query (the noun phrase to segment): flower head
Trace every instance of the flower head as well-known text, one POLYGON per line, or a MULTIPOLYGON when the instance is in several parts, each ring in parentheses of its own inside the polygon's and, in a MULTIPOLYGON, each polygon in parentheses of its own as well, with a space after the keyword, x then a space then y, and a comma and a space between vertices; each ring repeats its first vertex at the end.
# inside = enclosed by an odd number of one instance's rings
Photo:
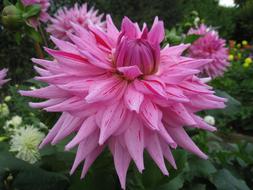
POLYGON ((3 69, 1 70, 0 71, 0 87, 1 89, 2 85, 9 81, 9 80, 4 78, 6 77, 8 70, 7 69, 3 69))
POLYGON ((15 129, 14 133, 11 137, 10 144, 10 151, 13 152, 17 152, 16 157, 23 160, 28 162, 32 164, 36 162, 40 157, 38 146, 41 141, 44 137, 44 134, 38 130, 38 129, 28 125, 28 126, 15 129))
POLYGON ((0 118, 1 116, 4 117, 8 116, 10 112, 9 109, 8 105, 4 103, 0 104, 0 118))
POLYGON ((221 39, 216 31, 210 28, 208 28, 203 24, 197 29, 193 29, 193 28, 189 30, 188 34, 190 34, 203 35, 193 43, 189 49, 189 53, 190 57, 195 58, 210 59, 214 59, 210 63, 203 66, 202 71, 205 74, 213 78, 223 75, 224 72, 227 68, 229 64, 228 60, 228 50, 225 46, 225 40, 221 39))
POLYGON ((234 55, 230 54, 228 57, 229 62, 230 61, 233 61, 234 59, 234 55))
POLYGON ((73 33, 74 30, 71 23, 79 24, 81 26, 87 29, 89 24, 93 24, 98 26, 104 29, 105 27, 105 22, 102 21, 103 14, 98 15, 98 10, 94 10, 93 6, 92 8, 88 10, 87 5, 87 3, 86 3, 79 7, 77 3, 76 2, 75 6, 69 9, 65 7, 61 9, 58 10, 54 17, 50 19, 51 23, 48 27, 47 30, 52 35, 57 38, 64 40, 69 40, 67 33, 73 33))
POLYGON ((204 121, 209 124, 211 125, 215 125, 215 118, 212 116, 208 115, 204 117, 204 121))
POLYGON ((248 45, 248 41, 244 40, 243 39, 242 44, 243 46, 247 46, 248 45))
POLYGON ((176 167, 170 148, 174 148, 178 145, 206 160, 207 156, 198 148, 187 134, 183 126, 214 131, 214 127, 209 125, 195 113, 202 110, 224 107, 224 99, 216 96, 209 86, 196 76, 203 65, 207 64, 212 60, 187 58, 181 55, 189 45, 167 46, 160 50, 160 44, 164 38, 164 23, 156 18, 150 31, 145 24, 141 30, 138 25, 127 18, 123 19, 120 31, 116 28, 109 15, 106 18, 107 32, 93 25, 89 25, 87 30, 79 25, 73 24, 74 34, 67 34, 73 43, 66 42, 52 37, 59 50, 46 49, 49 54, 53 56, 53 61, 33 59, 40 67, 35 67, 41 76, 36 79, 45 82, 50 86, 32 91, 21 91, 22 95, 49 99, 40 103, 30 103, 31 107, 42 108, 49 112, 62 112, 61 116, 53 128, 42 142, 41 147, 49 143, 54 145, 72 133, 77 134, 65 147, 66 151, 78 146, 77 154, 71 173, 83 162, 82 178, 87 173, 88 169, 104 148, 108 146, 114 158, 114 164, 120 180, 122 188, 125 188, 125 180, 130 161, 133 160, 140 172, 144 169, 143 152, 145 148, 163 173, 169 175, 164 162, 165 157, 175 169, 176 167))
POLYGON ((44 23, 47 22, 50 17, 48 13, 47 13, 49 6, 50 8, 50 4, 49 0, 21 0, 21 1, 24 6, 39 5, 41 9, 40 10, 39 17, 37 18, 31 18, 29 19, 29 23, 32 27, 37 28, 40 23, 40 21, 44 23))

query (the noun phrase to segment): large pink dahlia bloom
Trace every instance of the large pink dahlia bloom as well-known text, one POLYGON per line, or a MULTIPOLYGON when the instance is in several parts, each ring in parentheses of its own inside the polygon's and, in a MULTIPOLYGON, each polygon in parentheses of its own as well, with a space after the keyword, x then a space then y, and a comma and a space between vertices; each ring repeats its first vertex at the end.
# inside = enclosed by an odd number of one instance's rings
POLYGON ((8 69, 3 69, 1 70, 0 71, 0 87, 1 89, 2 85, 9 81, 9 79, 5 79, 6 75, 7 75, 8 69))
POLYGON ((198 58, 208 59, 212 59, 214 60, 208 63, 209 64, 204 65, 202 69, 201 69, 204 74, 209 76, 213 78, 223 75, 224 71, 226 71, 227 68, 229 64, 228 59, 228 50, 225 46, 226 44, 224 39, 221 39, 216 31, 212 29, 207 27, 203 24, 198 28, 196 29, 191 28, 188 33, 188 34, 192 34, 203 35, 203 37, 201 37, 192 44, 189 49, 189 53, 190 57, 200 59, 198 58))
POLYGON ((156 18, 149 32, 145 24, 141 30, 137 23, 132 23, 128 18, 124 18, 119 32, 109 16, 106 17, 107 31, 103 31, 98 27, 90 24, 89 31, 79 25, 72 24, 75 34, 67 34, 73 43, 60 40, 53 37, 52 38, 59 50, 45 49, 54 59, 53 61, 33 59, 40 67, 35 67, 40 76, 36 79, 50 84, 47 87, 32 91, 21 91, 21 95, 43 98, 48 100, 40 103, 31 103, 31 107, 42 108, 49 112, 62 112, 62 115, 42 143, 41 147, 49 143, 54 145, 67 136, 74 132, 75 136, 66 146, 66 151, 78 146, 77 154, 71 173, 83 162, 83 168, 82 177, 84 177, 88 169, 107 145, 114 157, 114 162, 123 190, 125 186, 126 176, 130 161, 133 160, 141 173, 144 168, 143 159, 143 151, 146 150, 164 174, 169 175, 164 162, 165 157, 175 169, 176 167, 170 148, 176 148, 177 145, 205 159, 208 157, 198 148, 187 134, 184 128, 198 128, 213 131, 214 127, 207 124, 195 113, 202 110, 224 107, 224 99, 214 95, 214 91, 195 75, 199 73, 199 68, 211 61, 204 59, 194 59, 181 56, 182 52, 187 49, 189 45, 182 45, 160 49, 160 44, 164 38, 164 23, 156 18))
POLYGON ((105 29, 105 23, 106 22, 102 21, 103 15, 103 14, 98 15, 98 10, 94 10, 93 6, 92 8, 88 10, 87 5, 87 3, 86 3, 79 7, 77 3, 75 6, 69 9, 65 7, 61 9, 58 10, 54 17, 50 19, 51 23, 48 27, 47 30, 52 35, 57 38, 60 39, 65 40, 69 40, 67 33, 72 33, 75 31, 74 30, 71 23, 73 23, 78 24, 87 29, 89 24, 93 24, 105 29))
POLYGON ((48 7, 49 9, 50 4, 49 0, 21 0, 21 2, 22 2, 24 6, 36 5, 40 5, 41 9, 40 13, 38 18, 33 18, 29 19, 29 23, 32 27, 37 28, 40 22, 40 21, 44 23, 47 22, 50 17, 48 13, 47 14, 48 7))

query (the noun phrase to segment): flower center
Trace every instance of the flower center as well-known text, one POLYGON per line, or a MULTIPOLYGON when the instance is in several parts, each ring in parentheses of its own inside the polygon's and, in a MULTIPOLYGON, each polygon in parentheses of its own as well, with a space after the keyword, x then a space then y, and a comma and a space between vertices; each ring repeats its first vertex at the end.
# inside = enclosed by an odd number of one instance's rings
POLYGON ((161 52, 159 51, 155 51, 155 48, 145 39, 140 38, 136 39, 130 39, 127 37, 122 37, 121 41, 118 44, 116 48, 115 55, 115 61, 117 68, 122 67, 137 66, 141 72, 145 75, 152 74, 156 69, 159 60, 160 54, 156 52, 161 52))

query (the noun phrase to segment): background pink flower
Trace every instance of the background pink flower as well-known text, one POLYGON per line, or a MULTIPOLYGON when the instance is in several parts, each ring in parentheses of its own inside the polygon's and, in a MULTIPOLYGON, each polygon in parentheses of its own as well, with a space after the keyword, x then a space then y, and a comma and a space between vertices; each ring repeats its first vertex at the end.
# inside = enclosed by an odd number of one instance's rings
POLYGON ((49 9, 50 4, 49 0, 21 0, 21 2, 22 2, 24 6, 28 6, 36 4, 40 5, 41 9, 41 11, 39 17, 40 18, 33 18, 29 19, 29 23, 32 27, 37 28, 39 24, 40 21, 45 23, 46 22, 47 22, 50 17, 48 13, 47 14, 48 7, 49 9))
POLYGON ((68 42, 51 37, 53 41, 60 50, 45 49, 53 57, 53 61, 38 59, 33 59, 34 63, 39 64, 35 68, 40 75, 37 80, 45 82, 50 86, 32 91, 21 91, 22 95, 48 99, 40 103, 29 103, 33 108, 42 108, 49 112, 61 112, 62 115, 42 143, 41 147, 49 143, 54 145, 74 132, 75 136, 65 147, 67 151, 78 145, 76 157, 71 172, 72 174, 79 165, 83 164, 82 178, 86 174, 89 168, 100 153, 108 146, 113 155, 115 167, 123 189, 125 189, 126 173, 132 159, 141 173, 144 169, 143 154, 145 148, 165 176, 169 174, 165 165, 164 158, 168 160, 171 165, 176 168, 175 162, 171 152, 171 148, 181 147, 205 159, 208 157, 198 148, 187 134, 184 128, 194 128, 215 131, 214 127, 204 122, 202 118, 195 114, 200 110, 223 108, 225 100, 214 95, 214 91, 200 79, 196 75, 204 65, 212 60, 187 58, 181 55, 183 51, 187 49, 189 45, 183 45, 160 48, 160 44, 164 38, 164 23, 156 18, 150 31, 145 24, 141 30, 138 25, 127 18, 123 19, 120 32, 116 27, 108 15, 106 21, 107 31, 103 31, 100 27, 93 25, 88 25, 88 30, 82 26, 71 23, 75 34, 67 33, 73 43, 68 42))
POLYGON ((70 32, 71 34, 74 30, 71 24, 72 23, 78 24, 87 29, 89 24, 94 24, 104 29, 105 27, 105 23, 106 22, 102 21, 103 14, 98 15, 98 10, 94 10, 93 6, 92 8, 88 10, 87 3, 86 3, 79 7, 77 3, 75 6, 69 9, 65 7, 61 9, 58 10, 54 17, 50 19, 51 23, 46 30, 54 36, 60 39, 65 40, 69 40, 67 33, 70 32))
POLYGON ((214 59, 211 62, 203 66, 202 71, 204 74, 209 76, 213 78, 223 75, 224 71, 226 71, 227 67, 229 66, 228 57, 228 49, 224 46, 226 45, 225 40, 221 39, 216 31, 210 28, 208 28, 203 24, 197 29, 195 29, 191 28, 188 33, 188 34, 192 34, 203 35, 203 37, 201 37, 192 44, 189 49, 189 53, 190 57, 195 58, 210 59, 214 59))
POLYGON ((0 87, 1 89, 2 85, 8 81, 10 80, 6 79, 5 78, 7 74, 8 70, 9 69, 4 69, 0 70, 0 87))

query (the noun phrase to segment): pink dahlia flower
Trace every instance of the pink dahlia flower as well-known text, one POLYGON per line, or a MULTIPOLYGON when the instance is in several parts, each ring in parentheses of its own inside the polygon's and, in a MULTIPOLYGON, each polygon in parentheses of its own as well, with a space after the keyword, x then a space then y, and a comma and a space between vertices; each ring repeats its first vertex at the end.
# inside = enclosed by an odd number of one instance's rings
POLYGON ((34 67, 41 76, 36 79, 50 84, 49 86, 32 91, 21 91, 22 95, 48 99, 40 103, 29 103, 33 108, 42 108, 49 112, 62 112, 62 115, 42 143, 41 147, 49 143, 54 145, 74 132, 75 136, 65 147, 67 151, 78 145, 77 155, 70 173, 74 173, 79 164, 83 163, 82 177, 84 177, 88 169, 104 148, 108 146, 114 158, 114 163, 122 188, 125 189, 126 176, 130 161, 133 160, 140 172, 144 169, 143 152, 145 148, 152 158, 164 174, 169 175, 164 161, 165 157, 172 166, 177 168, 170 149, 179 146, 205 159, 208 157, 198 148, 187 134, 184 128, 194 128, 215 131, 214 127, 209 125, 200 117, 195 114, 199 111, 209 109, 224 108, 224 99, 214 95, 214 91, 199 78, 195 75, 203 65, 208 64, 211 60, 189 58, 181 56, 182 52, 190 45, 181 45, 160 49, 160 44, 164 38, 164 23, 156 18, 149 32, 145 23, 141 31, 137 24, 124 17, 120 31, 114 26, 110 16, 106 16, 107 32, 93 25, 89 25, 87 30, 79 25, 72 24, 75 34, 68 33, 68 36, 73 43, 60 40, 52 37, 53 41, 60 50, 45 49, 53 57, 53 61, 33 59, 40 67, 34 67))
POLYGON ((94 10, 93 6, 90 10, 88 10, 87 5, 87 3, 86 3, 79 7, 77 3, 75 6, 69 9, 65 7, 61 9, 58 10, 54 17, 50 19, 51 23, 48 27, 47 30, 52 35, 57 38, 60 39, 65 40, 69 40, 67 33, 72 33, 74 32, 74 28, 73 28, 71 23, 79 24, 81 26, 87 29, 89 24, 93 24, 98 26, 102 28, 103 30, 105 27, 105 22, 102 21, 103 14, 98 15, 98 10, 94 10))
POLYGON ((210 28, 208 28, 203 24, 197 29, 193 29, 193 28, 189 30, 188 34, 192 34, 203 35, 203 37, 201 37, 192 44, 189 49, 189 53, 190 57, 199 59, 212 59, 214 60, 208 63, 209 64, 204 65, 202 69, 201 69, 203 74, 207 75, 213 78, 223 75, 224 71, 226 71, 227 67, 229 66, 228 57, 228 49, 224 46, 226 45, 225 40, 221 39, 216 31, 210 28))
POLYGON ((2 85, 9 81, 8 79, 5 79, 6 75, 7 75, 8 69, 3 69, 1 70, 0 71, 0 87, 1 89, 2 85))
POLYGON ((49 0, 21 0, 21 2, 22 2, 24 6, 36 5, 40 5, 41 9, 40 13, 38 18, 33 18, 29 19, 29 23, 32 27, 37 28, 39 24, 40 21, 44 23, 47 22, 50 17, 48 13, 47 14, 48 7, 49 9, 50 4, 49 0))

